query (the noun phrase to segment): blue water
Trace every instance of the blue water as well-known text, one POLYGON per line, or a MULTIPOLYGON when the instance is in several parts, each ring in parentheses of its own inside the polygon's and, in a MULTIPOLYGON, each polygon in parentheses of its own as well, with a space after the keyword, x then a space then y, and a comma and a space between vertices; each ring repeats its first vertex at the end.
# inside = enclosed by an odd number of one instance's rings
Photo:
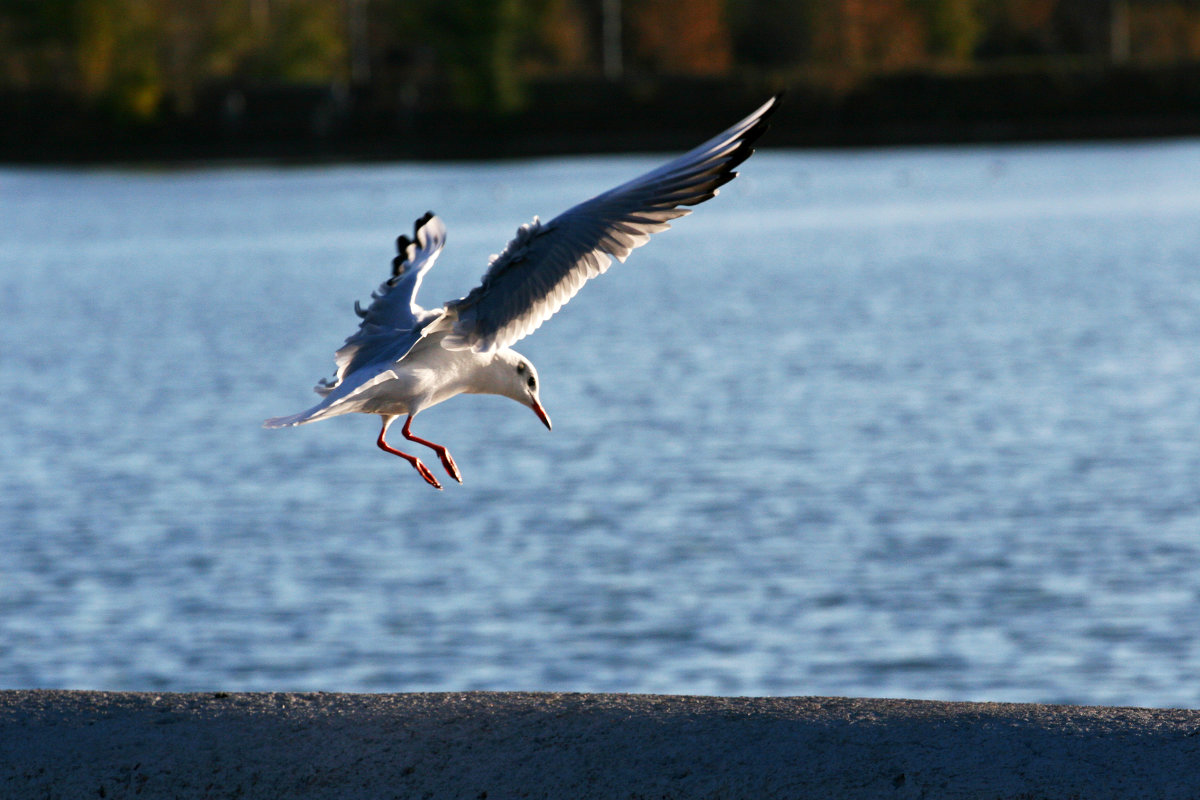
POLYGON ((720 196, 595 282, 519 348, 539 366, 553 434, 522 406, 496 397, 460 397, 420 415, 414 432, 450 446, 467 482, 434 492, 405 463, 374 448, 375 417, 341 418, 294 430, 263 431, 261 421, 314 403, 309 386, 332 371, 332 352, 358 322, 350 307, 387 276, 395 236, 428 208, 447 220, 450 244, 422 290, 427 306, 466 293, 521 221, 552 214, 657 162, 657 158, 572 158, 510 163, 145 171, 0 169, 0 687, 379 691, 523 689, 770 695, 816 694, 1200 707, 1200 141, 1155 143, 837 152, 759 152, 720 196))

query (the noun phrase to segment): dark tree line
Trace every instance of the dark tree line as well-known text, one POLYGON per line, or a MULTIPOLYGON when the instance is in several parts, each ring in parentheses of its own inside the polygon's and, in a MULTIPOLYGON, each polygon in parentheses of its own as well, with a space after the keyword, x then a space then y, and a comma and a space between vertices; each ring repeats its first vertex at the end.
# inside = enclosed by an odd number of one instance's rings
POLYGON ((54 91, 134 117, 151 118, 169 106, 185 114, 201 90, 214 84, 330 83, 379 88, 394 95, 414 85, 437 85, 458 107, 519 108, 528 82, 602 76, 615 80, 652 75, 733 75, 743 72, 816 75, 905 70, 965 70, 1003 61, 1075 58, 1167 63, 1200 59, 1200 3, 1196 0, 221 0, 0 0, 0 88, 9 91, 54 91))

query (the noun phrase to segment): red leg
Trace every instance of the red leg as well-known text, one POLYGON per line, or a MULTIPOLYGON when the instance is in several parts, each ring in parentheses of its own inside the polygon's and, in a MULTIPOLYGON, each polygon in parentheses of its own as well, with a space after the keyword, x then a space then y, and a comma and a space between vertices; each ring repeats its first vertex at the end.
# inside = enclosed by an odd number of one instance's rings
POLYGON ((377 446, 381 449, 404 459, 410 463, 427 483, 440 490, 442 486, 427 467, 417 457, 391 447, 385 440, 385 436, 391 418, 385 416, 383 425, 377 441, 377 446))
POLYGON ((458 469, 451 455, 446 447, 415 436, 411 433, 410 428, 413 419, 412 415, 409 415, 402 429, 402 433, 406 439, 426 446, 434 450, 448 473, 461 484, 463 482, 458 469))

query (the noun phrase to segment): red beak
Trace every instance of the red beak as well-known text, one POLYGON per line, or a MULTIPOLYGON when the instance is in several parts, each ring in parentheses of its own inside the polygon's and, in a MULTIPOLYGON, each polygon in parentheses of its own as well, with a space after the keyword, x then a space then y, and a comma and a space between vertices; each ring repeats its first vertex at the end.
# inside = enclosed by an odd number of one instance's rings
POLYGON ((552 426, 551 421, 543 407, 535 400, 534 400, 531 407, 535 413, 545 426, 550 430, 552 430, 552 426))

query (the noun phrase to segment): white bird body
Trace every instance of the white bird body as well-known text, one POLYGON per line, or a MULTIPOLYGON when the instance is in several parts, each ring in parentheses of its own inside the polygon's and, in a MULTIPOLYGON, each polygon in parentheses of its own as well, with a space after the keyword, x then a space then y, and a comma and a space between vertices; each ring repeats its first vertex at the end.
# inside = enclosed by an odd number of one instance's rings
POLYGON ((324 400, 302 413, 266 420, 266 428, 295 426, 347 413, 379 414, 383 422, 377 445, 409 461, 429 484, 441 489, 440 483, 417 457, 393 448, 385 438, 391 423, 405 414, 404 438, 434 449, 448 473, 461 483, 460 473, 446 448, 410 434, 411 419, 419 412, 464 392, 503 395, 531 408, 549 429, 552 425, 540 402, 538 377, 532 364, 509 346, 533 331, 570 299, 587 280, 606 271, 614 257, 621 262, 654 233, 670 227, 668 221, 691 212, 686 208, 716 196, 719 186, 737 176, 733 169, 753 152, 750 145, 764 130, 777 96, 725 132, 663 166, 574 207, 545 224, 536 219, 521 228, 505 250, 492 260, 481 284, 464 297, 428 311, 415 302, 424 274, 433 266, 446 240, 445 226, 431 211, 415 222, 413 237, 400 236, 392 277, 378 288, 368 309, 354 305, 363 322, 336 353, 337 373, 314 387, 324 400))
POLYGON ((450 350, 441 346, 447 332, 442 331, 422 338, 402 359, 385 369, 375 372, 352 393, 332 403, 322 403, 296 417, 273 420, 271 427, 301 424, 343 414, 356 412, 369 414, 414 415, 461 393, 511 394, 506 389, 504 379, 513 360, 522 358, 514 351, 505 347, 490 353, 481 353, 471 350, 450 350))

